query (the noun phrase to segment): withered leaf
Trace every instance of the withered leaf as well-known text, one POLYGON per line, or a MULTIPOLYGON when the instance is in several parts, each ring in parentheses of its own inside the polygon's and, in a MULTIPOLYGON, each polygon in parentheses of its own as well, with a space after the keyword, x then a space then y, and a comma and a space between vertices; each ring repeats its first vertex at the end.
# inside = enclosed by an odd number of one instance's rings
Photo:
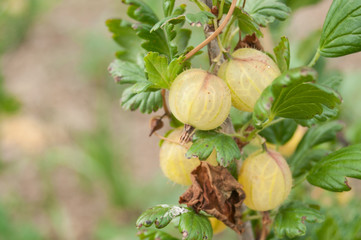
POLYGON ((202 210, 209 214, 214 216, 238 233, 241 234, 244 230, 242 219, 242 212, 241 208, 245 195, 241 185, 229 172, 226 168, 219 166, 214 167, 203 161, 196 169, 192 171, 191 176, 192 184, 190 188, 180 197, 179 202, 181 204, 187 204, 188 207, 192 207, 197 212, 202 210))
POLYGON ((235 50, 241 48, 254 48, 258 50, 263 51, 264 50, 262 45, 261 44, 259 40, 255 34, 251 34, 253 35, 246 35, 244 39, 239 41, 235 48, 235 50))

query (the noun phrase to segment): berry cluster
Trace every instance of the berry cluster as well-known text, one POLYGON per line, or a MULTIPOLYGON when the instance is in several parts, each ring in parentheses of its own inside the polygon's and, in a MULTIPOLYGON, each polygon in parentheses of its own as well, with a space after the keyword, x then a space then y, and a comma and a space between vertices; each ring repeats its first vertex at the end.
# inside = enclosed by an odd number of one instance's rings
MULTIPOLYGON (((169 107, 174 116, 183 123, 200 130, 211 130, 220 126, 228 117, 232 105, 242 111, 252 112, 255 104, 262 92, 281 72, 272 59, 262 52, 251 48, 241 48, 234 52, 229 60, 221 65, 217 76, 201 69, 190 69, 180 74, 173 82, 169 94, 169 107)), ((290 192, 292 184, 292 175, 286 161, 281 154, 273 150, 261 151, 251 155, 244 161, 239 174, 239 181, 242 185, 246 194, 245 205, 254 210, 265 211, 278 207, 287 197, 290 192)), ((177 144, 182 133, 182 129, 176 129, 167 137, 174 142, 167 141, 163 143, 160 152, 160 162, 162 171, 171 181, 184 185, 191 185, 190 172, 200 164, 199 158, 186 159, 185 154, 192 143, 182 144, 177 144)), ((217 165, 215 150, 206 161, 213 165, 217 165)))

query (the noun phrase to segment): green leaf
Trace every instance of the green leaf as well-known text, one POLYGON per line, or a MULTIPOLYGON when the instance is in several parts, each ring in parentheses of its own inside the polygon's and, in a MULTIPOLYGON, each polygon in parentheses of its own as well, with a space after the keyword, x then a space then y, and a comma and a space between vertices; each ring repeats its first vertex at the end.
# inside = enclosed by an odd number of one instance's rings
POLYGON ((276 57, 276 61, 278 66, 279 67, 281 72, 284 72, 288 70, 289 69, 290 61, 290 48, 288 38, 283 36, 281 39, 280 43, 274 48, 274 52, 276 57))
POLYGON ((138 92, 137 88, 130 87, 126 89, 123 92, 121 100, 121 104, 124 109, 134 111, 138 109, 143 113, 149 113, 157 111, 157 110, 163 106, 161 91, 161 90, 154 91, 138 92))
POLYGON ((142 48, 140 47, 141 39, 139 39, 134 30, 131 26, 131 24, 123 20, 119 19, 110 19, 105 22, 110 32, 113 33, 113 38, 115 42, 119 45, 121 49, 117 53, 117 58, 121 59, 126 61, 137 62, 137 58, 142 51, 142 48))
POLYGON ((145 76, 144 71, 139 65, 129 62, 124 61, 117 59, 116 59, 109 65, 108 70, 112 77, 114 78, 117 83, 124 84, 134 84, 140 82, 148 82, 145 76))
POLYGON ((321 144, 327 142, 335 140, 337 132, 338 132, 343 129, 343 125, 338 122, 334 121, 333 122, 329 122, 310 128, 305 134, 296 150, 296 154, 298 152, 303 152, 311 148, 321 144))
POLYGON ((323 0, 304 0, 300 1, 294 0, 283 0, 287 5, 288 6, 294 11, 300 8, 316 4, 323 0))
POLYGON ((276 145, 283 145, 291 139, 293 135, 297 128, 297 124, 294 120, 290 119, 284 119, 262 130, 259 134, 264 137, 266 138, 267 142, 269 142, 276 145))
POLYGON ((196 131, 193 138, 193 143, 185 156, 189 158, 195 156, 202 160, 204 160, 208 158, 212 152, 215 147, 217 154, 217 162, 222 166, 226 167, 230 165, 235 159, 240 159, 241 155, 240 151, 236 143, 233 138, 224 134, 213 131, 196 131))
POLYGON ((322 74, 317 82, 323 85, 331 88, 337 91, 339 89, 343 79, 342 75, 339 71, 335 70, 333 71, 327 70, 327 72, 322 74))
POLYGON ((180 4, 176 9, 175 8, 172 14, 173 15, 177 16, 183 14, 186 10, 186 6, 188 5, 184 4, 180 4))
POLYGON ((314 84, 317 74, 313 69, 305 67, 288 70, 282 74, 272 82, 272 84, 265 89, 256 103, 254 109, 253 119, 254 125, 258 128, 262 128, 265 123, 273 119, 277 116, 285 118, 298 119, 311 119, 318 115, 322 115, 325 107, 332 109, 336 107, 341 101, 340 96, 333 90, 315 83, 314 84))
POLYGON ((164 0, 163 3, 163 12, 165 17, 167 17, 171 15, 173 11, 175 2, 175 0, 164 0))
POLYGON ((166 26, 170 24, 174 25, 182 23, 184 23, 185 17, 183 14, 185 11, 186 5, 184 4, 182 4, 174 10, 173 14, 164 18, 159 21, 152 27, 151 31, 154 31, 160 29, 158 28, 162 28, 162 29, 166 26))
POLYGON ((317 186, 330 191, 340 192, 343 191, 348 191, 351 189, 348 184, 346 177, 350 177, 354 178, 361 179, 361 144, 357 144, 359 145, 354 145, 343 148, 327 156, 322 159, 312 168, 307 177, 308 182, 313 185, 317 186))
POLYGON ((308 207, 308 206, 298 202, 293 202, 288 204, 284 205, 280 208, 278 213, 275 218, 274 225, 274 229, 275 233, 278 238, 282 238, 286 236, 292 238, 299 236, 305 235, 306 231, 306 227, 305 222, 314 223, 319 223, 324 221, 324 217, 320 214, 318 210, 308 207))
POLYGON ((160 90, 156 91, 153 90, 158 87, 146 79, 144 74, 144 70, 134 63, 122 61, 117 59, 113 61, 110 65, 108 69, 110 73, 116 81, 120 84, 134 84, 131 86, 124 90, 122 95, 121 102, 124 109, 133 111, 139 108, 142 113, 150 113, 157 110, 163 106, 162 98, 160 90))
POLYGON ((188 62, 184 62, 184 57, 180 57, 176 59, 173 59, 168 65, 168 61, 166 57, 160 55, 156 52, 149 52, 144 59, 146 71, 148 75, 148 80, 153 83, 156 87, 161 88, 169 89, 172 83, 178 74, 182 71, 184 67, 188 66, 188 62))
POLYGON ((122 2, 128 5, 129 5, 129 7, 127 11, 128 16, 135 20, 140 21, 138 22, 145 23, 150 25, 154 25, 158 22, 158 18, 151 8, 145 3, 143 1, 139 0, 122 0, 122 2))
POLYGON ((135 0, 122 0, 126 3, 131 4, 128 10, 128 15, 134 19, 140 22, 133 24, 133 28, 137 34, 138 37, 145 40, 141 45, 141 47, 148 51, 153 52, 157 52, 166 56, 171 60, 177 52, 177 48, 171 41, 177 36, 177 32, 174 28, 175 24, 183 23, 185 18, 182 14, 184 13, 186 5, 182 4, 173 11, 174 5, 174 1, 167 1, 164 7, 164 11, 172 11, 172 15, 165 18, 160 21, 158 19, 152 10, 146 4, 141 1, 135 0))
POLYGON ((141 82, 137 83, 132 86, 132 89, 134 93, 139 93, 147 91, 152 88, 154 88, 154 86, 151 82, 147 81, 143 82, 141 82))
POLYGON ((295 171, 292 171, 293 179, 293 185, 296 186, 300 183, 304 181, 308 173, 317 162, 330 153, 330 151, 329 150, 321 149, 311 149, 309 150, 303 154, 302 159, 299 163, 298 167, 293 170, 295 171))
MULTIPOLYGON (((344 127, 340 123, 336 122, 328 122, 311 128, 308 130, 300 142, 295 152, 288 161, 290 167, 294 177, 298 177, 306 171, 310 170, 311 164, 312 159, 315 159, 310 154, 311 149, 323 143, 335 140, 337 132, 338 132, 344 127)), ((318 154, 323 154, 319 152, 318 154)))
POLYGON ((177 32, 177 36, 175 37, 174 41, 177 47, 179 53, 182 53, 187 48, 189 40, 191 36, 192 31, 188 29, 184 29, 182 28, 177 32))
POLYGON ((322 56, 327 57, 338 57, 357 52, 361 50, 361 1, 355 0, 334 0, 329 10, 325 20, 321 37, 319 47, 319 51, 322 56))
POLYGON ((235 8, 233 15, 233 16, 237 18, 239 29, 241 29, 242 33, 245 35, 251 35, 255 34, 258 37, 264 36, 263 35, 257 23, 255 22, 253 18, 241 9, 239 8, 235 8))
POLYGON ((135 30, 138 36, 139 37, 145 40, 141 45, 142 48, 148 51, 153 52, 157 52, 171 58, 172 52, 172 50, 170 46, 164 31, 161 29, 159 29, 155 31, 151 31, 152 26, 151 25, 143 24, 134 24, 133 27, 135 30))
POLYGON ((245 9, 257 23, 258 24, 264 27, 268 25, 270 23, 274 22, 275 19, 281 20, 285 20, 288 16, 290 12, 290 10, 285 4, 280 1, 276 0, 253 0, 251 1, 247 1, 246 4, 245 9))
POLYGON ((173 25, 181 23, 185 20, 185 16, 183 15, 172 16, 174 15, 167 17, 163 19, 162 19, 158 22, 152 27, 151 32, 154 31, 155 31, 161 28, 163 29, 167 24, 173 24, 173 25))
POLYGON ((151 52, 147 54, 148 55, 144 58, 146 73, 147 71, 149 81, 155 84, 157 87, 169 89, 170 85, 169 80, 167 75, 168 61, 166 57, 164 56, 159 55, 159 53, 155 52, 151 52))
MULTIPOLYGON (((244 36, 247 35, 251 35, 255 34, 258 37, 262 37, 263 35, 261 31, 260 32, 260 27, 252 17, 245 11, 242 8, 236 7, 233 13, 233 17, 236 17, 238 26, 244 36)), ((229 10, 231 2, 232 1, 227 0, 224 5, 223 12, 224 13, 226 14, 229 10)))
POLYGON ((171 24, 168 24, 165 29, 171 50, 172 56, 171 54, 172 59, 175 54, 176 56, 177 50, 177 48, 172 41, 173 41, 177 34, 177 30, 175 30, 175 25, 171 24))
MULTIPOLYGON (((210 222, 206 216, 195 213, 192 209, 184 207, 178 206, 161 205, 154 207, 147 210, 138 218, 135 225, 139 228, 143 226, 148 227, 154 224, 156 228, 163 228, 167 226, 174 218, 179 217, 178 229, 182 233, 183 237, 182 239, 195 240, 212 239, 213 231, 210 222)), ((156 239, 156 234, 164 234, 161 232, 156 232, 152 231, 141 234, 142 238, 140 239, 156 239)), ((172 237, 169 235, 163 235, 166 237, 172 237)), ((170 240, 175 238, 169 238, 170 240)))
POLYGON ((181 215, 189 212, 189 209, 184 207, 176 206, 162 205, 161 205, 148 209, 144 212, 141 215, 137 220, 135 225, 139 228, 143 226, 148 227, 149 227, 154 223, 155 227, 158 228, 163 228, 169 224, 173 219, 181 215))
POLYGON ((197 240, 212 239, 213 235, 213 232, 211 224, 207 217, 196 213, 192 211, 188 211, 190 212, 183 213, 180 217, 179 222, 179 230, 182 234, 183 236, 182 240, 197 240))
POLYGON ((167 233, 164 232, 159 230, 153 229, 147 229, 143 231, 142 231, 137 234, 139 239, 142 240, 180 240, 177 238, 175 238, 167 233))
POLYGON ((168 67, 168 77, 170 84, 172 84, 176 77, 185 69, 187 69, 191 67, 191 65, 189 61, 185 61, 185 57, 183 56, 180 57, 175 59, 174 59, 171 61, 168 67))
POLYGON ((204 25, 208 23, 209 19, 214 19, 216 16, 211 13, 207 11, 200 11, 202 12, 194 13, 189 13, 185 15, 186 21, 190 23, 191 26, 198 25, 204 25))
POLYGON ((340 105, 339 105, 332 109, 328 108, 324 106, 323 107, 323 112, 320 114, 316 114, 314 117, 314 118, 306 120, 304 119, 297 119, 296 122, 302 126, 311 127, 313 126, 329 120, 335 120, 339 113, 340 105))

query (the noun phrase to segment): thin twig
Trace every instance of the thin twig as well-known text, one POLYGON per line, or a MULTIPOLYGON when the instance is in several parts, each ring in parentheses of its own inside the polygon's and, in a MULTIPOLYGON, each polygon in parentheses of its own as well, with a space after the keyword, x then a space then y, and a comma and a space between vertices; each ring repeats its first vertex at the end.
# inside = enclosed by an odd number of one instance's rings
POLYGON ((163 102, 163 106, 164 112, 165 112, 163 116, 166 115, 168 117, 172 116, 171 115, 167 105, 166 99, 165 94, 166 96, 166 89, 162 89, 161 92, 163 102))
POLYGON ((164 137, 160 135, 156 132, 154 132, 154 135, 163 140, 169 142, 180 145, 182 146, 182 145, 179 141, 173 140, 169 138, 164 137))
POLYGON ((185 60, 189 59, 191 57, 205 46, 219 35, 227 24, 231 17, 236 6, 236 4, 237 0, 233 0, 229 10, 224 20, 220 26, 215 30, 213 34, 212 34, 200 44, 185 55, 185 60))
POLYGON ((269 234, 268 226, 270 225, 271 221, 270 216, 268 211, 264 212, 262 212, 263 217, 262 222, 262 228, 261 235, 259 239, 260 240, 264 240, 266 239, 268 234, 269 234))
POLYGON ((244 9, 245 8, 246 0, 243 1, 242 9, 244 9))

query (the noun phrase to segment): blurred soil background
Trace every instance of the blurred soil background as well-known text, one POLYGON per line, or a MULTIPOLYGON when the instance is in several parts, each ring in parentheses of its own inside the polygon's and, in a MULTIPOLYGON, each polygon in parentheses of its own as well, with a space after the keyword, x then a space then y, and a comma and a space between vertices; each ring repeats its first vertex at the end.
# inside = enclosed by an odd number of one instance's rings
MULTIPOLYGON (((161 174, 158 162, 158 138, 148 138, 150 116, 142 115, 138 112, 124 112, 119 103, 122 87, 116 85, 107 72, 107 67, 114 58, 114 53, 118 49, 105 25, 106 18, 125 17, 126 7, 118 0, 61 0, 0 0, 0 7, 0 138, 0 240, 35 240, 39 239, 74 240, 102 239, 107 240, 136 239, 135 219, 146 208, 162 203, 177 204, 178 196, 187 188, 174 185, 161 174)), ((344 106, 342 110, 343 120, 347 126, 346 137, 352 143, 361 142, 361 107, 354 103, 361 102, 360 94, 359 65, 361 53, 329 61, 329 67, 341 69, 346 78, 343 85, 344 106)), ((331 1, 327 0, 316 5, 298 10, 291 20, 287 30, 291 42, 308 37, 310 33, 320 29, 331 1)), ((151 6, 159 12, 159 1, 152 0, 151 6)), ((271 50, 271 35, 265 45, 271 50)), ((202 40, 193 38, 194 45, 202 40)), ((316 191, 314 196, 319 196, 321 191, 316 191)), ((227 236, 235 236, 229 232, 227 236)))

